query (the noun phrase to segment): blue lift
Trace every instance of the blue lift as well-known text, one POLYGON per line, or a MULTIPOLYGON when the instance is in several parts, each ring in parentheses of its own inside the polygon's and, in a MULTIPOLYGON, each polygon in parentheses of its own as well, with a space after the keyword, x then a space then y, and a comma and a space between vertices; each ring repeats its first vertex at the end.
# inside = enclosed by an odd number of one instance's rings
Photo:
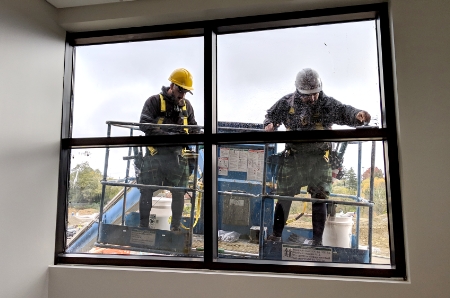
MULTIPOLYGON (((369 250, 358 250, 358 235, 354 235, 351 248, 313 247, 287 242, 292 231, 306 238, 312 238, 312 231, 307 229, 293 229, 286 226, 281 242, 266 241, 266 236, 272 232, 275 199, 281 198, 272 192, 274 169, 266 166, 267 157, 276 153, 276 144, 244 144, 242 145, 223 145, 218 149, 219 165, 221 159, 231 152, 241 154, 245 160, 250 154, 256 163, 259 155, 262 162, 251 171, 238 165, 228 165, 226 170, 218 169, 217 224, 219 230, 238 232, 244 240, 256 237, 252 233, 256 227, 258 232, 256 235, 259 246, 259 259, 276 260, 298 260, 293 256, 311 251, 333 262, 360 263, 371 263, 371 228, 372 212, 369 212, 369 250)), ((129 210, 139 202, 140 192, 135 183, 128 180, 130 163, 133 158, 131 147, 127 158, 126 178, 124 182, 107 181, 107 175, 109 148, 106 149, 102 199, 100 208, 99 221, 94 221, 70 243, 67 252, 72 253, 83 252, 88 244, 95 242, 95 246, 104 247, 116 247, 153 253, 187 254, 196 256, 200 254, 190 249, 193 234, 203 234, 203 217, 195 214, 197 194, 202 195, 202 190, 198 188, 196 179, 191 187, 184 190, 193 192, 191 214, 190 218, 183 218, 183 223, 190 228, 182 233, 141 228, 126 222, 129 210), (123 186, 124 190, 112 206, 104 206, 104 193, 107 185, 123 186), (197 218, 195 225, 191 225, 191 219, 197 218)), ((219 132, 236 132, 261 130, 263 125, 247 123, 221 122, 219 126, 219 132)), ((355 202, 329 201, 332 203, 358 206, 356 231, 359 232, 359 206, 366 206, 372 209, 373 202, 361 200, 359 182, 357 196, 350 196, 355 202)), ((134 130, 139 129, 139 123, 121 122, 108 122, 108 137, 111 132, 111 126, 129 127, 131 137, 134 130)), ((193 177, 202 178, 203 160, 202 151, 197 149, 198 163, 193 177)), ((314 199, 291 197, 281 197, 295 201, 313 202, 314 199)), ((361 143, 359 143, 359 162, 358 177, 361 177, 361 143)), ((374 158, 374 142, 372 152, 372 159, 374 158)), ((174 189, 168 186, 160 189, 174 189)), ((374 161, 372 160, 372 175, 374 161)), ((373 176, 371 182, 373 186, 373 176)))

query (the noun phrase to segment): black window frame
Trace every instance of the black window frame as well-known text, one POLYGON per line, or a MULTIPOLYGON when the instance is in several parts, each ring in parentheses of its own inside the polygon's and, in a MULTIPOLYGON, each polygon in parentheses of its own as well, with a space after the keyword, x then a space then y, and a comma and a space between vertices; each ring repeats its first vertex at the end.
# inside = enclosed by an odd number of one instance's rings
POLYGON ((66 41, 64 84, 62 113, 60 165, 54 263, 62 264, 106 265, 200 269, 282 273, 397 278, 406 280, 406 266, 398 157, 396 112, 388 7, 387 2, 367 5, 292 12, 195 22, 142 27, 85 32, 67 32, 66 41), (111 255, 65 254, 65 235, 67 212, 67 197, 69 186, 71 149, 90 148, 111 148, 123 146, 137 146, 147 144, 167 145, 172 144, 204 144, 205 149, 204 156, 204 193, 215 199, 217 192, 216 154, 218 146, 226 144, 259 144, 299 140, 299 134, 302 142, 319 141, 384 141, 386 159, 386 179, 388 187, 388 212, 391 254, 391 268, 371 264, 354 268, 330 265, 322 266, 289 265, 254 263, 243 260, 217 258, 216 211, 215 200, 205 200, 204 207, 204 224, 205 247, 204 258, 200 260, 111 255), (371 130, 333 130, 271 133, 269 137, 265 132, 239 133, 217 133, 216 63, 217 35, 224 34, 257 31, 261 30, 365 20, 376 20, 379 63, 379 70, 382 116, 382 128, 371 130), (204 134, 198 135, 160 136, 157 141, 150 137, 111 137, 71 138, 75 50, 77 46, 100 44, 202 36, 204 40, 204 84, 205 88, 204 117, 204 134))

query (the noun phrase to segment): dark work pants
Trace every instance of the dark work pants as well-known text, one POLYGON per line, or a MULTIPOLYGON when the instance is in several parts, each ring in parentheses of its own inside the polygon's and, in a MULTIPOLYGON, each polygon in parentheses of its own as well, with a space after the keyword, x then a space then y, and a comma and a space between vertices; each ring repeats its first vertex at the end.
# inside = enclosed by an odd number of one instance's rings
MULTIPOLYGON (((188 160, 179 156, 177 152, 181 152, 181 147, 158 147, 158 152, 155 156, 145 155, 144 160, 138 180, 140 184, 172 186, 179 187, 187 187, 189 172, 188 160)), ((139 204, 140 222, 140 227, 149 227, 149 219, 152 203, 153 192, 157 190, 157 187, 148 187, 146 188, 140 188, 141 195, 139 204)), ((171 227, 179 227, 184 206, 184 191, 175 190, 171 190, 172 196, 172 218, 171 227)))
MULTIPOLYGON (((152 206, 152 200, 154 189, 149 188, 141 190, 141 195, 139 203, 140 227, 149 227, 149 218, 152 206)), ((172 192, 172 202, 171 206, 172 214, 171 227, 179 227, 181 219, 184 206, 184 192, 172 192)))
MULTIPOLYGON (((301 187, 307 186, 307 192, 310 193, 312 198, 327 199, 331 189, 331 169, 329 163, 321 154, 310 155, 306 154, 289 156, 284 159, 277 179, 278 185, 277 194, 284 196, 294 196, 300 192, 301 187)), ((327 210, 326 203, 316 202, 312 204, 312 215, 313 239, 317 244, 321 243, 327 215, 327 210)), ((288 218, 292 201, 279 199, 275 207, 273 234, 278 237, 282 236, 283 229, 288 218)))
MULTIPOLYGON (((317 243, 321 243, 326 220, 327 212, 326 203, 312 203, 312 216, 313 236, 313 240, 317 243)), ((275 207, 274 221, 273 232, 276 237, 281 237, 285 224, 289 214, 290 208, 292 201, 286 200, 278 200, 278 201, 275 207)))

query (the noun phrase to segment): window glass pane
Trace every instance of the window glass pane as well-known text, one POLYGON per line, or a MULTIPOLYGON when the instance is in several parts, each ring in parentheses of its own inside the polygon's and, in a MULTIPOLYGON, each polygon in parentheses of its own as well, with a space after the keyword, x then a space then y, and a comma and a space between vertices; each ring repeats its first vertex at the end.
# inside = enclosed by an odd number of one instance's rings
MULTIPOLYGON (((106 136, 107 128, 105 122, 110 121, 139 122, 144 103, 151 96, 160 93, 162 86, 168 87, 171 82, 167 79, 175 69, 184 68, 190 72, 193 78, 193 94, 186 93, 185 97, 191 102, 195 110, 195 115, 198 125, 203 125, 203 102, 204 98, 203 85, 203 38, 191 38, 111 44, 84 46, 76 47, 73 117, 73 130, 72 137, 93 137, 106 136)), ((112 136, 126 136, 128 131, 114 130, 112 136)))
POLYGON ((175 146, 165 146, 126 147, 107 149, 72 150, 71 174, 69 195, 66 252, 73 253, 129 254, 203 257, 203 220, 201 216, 203 208, 203 148, 199 146, 175 146), (149 154, 154 150, 158 151, 154 155, 149 154))
POLYGON ((362 264, 383 264, 390 265, 389 233, 387 215, 387 202, 383 143, 379 141, 369 142, 300 143, 287 145, 298 150, 285 150, 285 144, 270 144, 220 145, 218 157, 218 214, 217 219, 219 258, 248 258, 258 260, 323 262, 362 264), (260 239, 260 229, 264 231, 260 239))
MULTIPOLYGON (((259 143, 275 141, 270 133, 258 134, 254 144, 243 141, 244 135, 229 134, 224 140, 204 135, 206 150, 212 146, 219 149, 211 161, 204 160, 203 145, 164 145, 181 133, 202 133, 206 113, 217 113, 218 133, 261 132, 272 122, 280 130, 351 129, 361 123, 380 128, 385 108, 381 109, 378 53, 375 20, 254 31, 247 25, 218 22, 217 48, 213 41, 211 51, 217 51, 217 64, 206 75, 217 72, 217 109, 204 112, 204 37, 139 41, 75 47, 72 123, 72 138, 91 137, 90 148, 72 149, 68 193, 59 206, 66 217, 65 251, 57 250, 64 263, 65 254, 85 253, 84 263, 98 262, 99 254, 163 256, 184 261, 197 260, 200 267, 213 269, 208 262, 203 264, 204 246, 218 248, 212 253, 213 263, 230 264, 221 268, 235 270, 237 264, 248 263, 248 270, 262 270, 258 263, 287 265, 275 270, 290 272, 297 271, 292 266, 322 266, 323 274, 340 273, 340 267, 394 269, 403 268, 403 247, 395 250, 390 232, 398 228, 394 212, 398 205, 388 196, 397 193, 397 188, 389 189, 385 163, 388 157, 383 148, 392 136, 386 129, 378 131, 381 141, 358 141, 336 142, 340 140, 358 139, 359 135, 352 132, 331 135, 335 142, 302 142, 302 135, 285 134, 284 143, 259 143), (196 114, 187 123, 180 118, 184 114, 183 106, 158 95, 169 91, 187 99, 196 114), (193 75, 193 94, 188 93, 189 85, 171 85, 171 73, 178 68, 186 68, 193 75), (205 187, 213 192, 203 194, 203 163, 217 168, 217 181, 205 187), (304 68, 313 68, 321 79, 315 83, 296 83, 296 76, 304 68), (219 243, 204 243, 204 225, 213 225, 219 243), (131 136, 137 138, 114 138, 112 148, 102 148, 106 136, 131 136), (216 214, 204 214, 204 197, 213 201, 212 207, 216 214), (144 135, 151 136, 150 144, 134 147, 144 135), (372 116, 364 115, 358 123, 359 110, 367 111, 372 116), (228 29, 252 31, 228 34, 228 29), (169 139, 153 135, 174 135, 169 139), (205 217, 217 222, 205 222, 205 217), (152 114, 143 112, 152 108, 152 114)), ((117 264, 118 258, 100 258, 108 264, 117 264)), ((278 24, 293 24, 287 20, 274 20, 278 24)), ((125 257, 132 265, 138 259, 125 257)), ((77 145, 86 140, 74 140, 77 145)), ((62 174, 68 170, 62 165, 62 174)))
MULTIPOLYGON (((317 71, 322 81, 323 93, 341 102, 369 112, 372 116, 372 126, 380 120, 380 99, 375 21, 363 21, 272 30, 222 35, 218 36, 218 122, 238 122, 263 123, 266 112, 277 100, 296 91, 295 83, 298 72, 305 68, 311 68, 317 71)), ((331 118, 334 129, 348 128, 348 126, 339 126, 339 121, 331 118)), ((281 125, 280 130, 286 129, 281 125)))

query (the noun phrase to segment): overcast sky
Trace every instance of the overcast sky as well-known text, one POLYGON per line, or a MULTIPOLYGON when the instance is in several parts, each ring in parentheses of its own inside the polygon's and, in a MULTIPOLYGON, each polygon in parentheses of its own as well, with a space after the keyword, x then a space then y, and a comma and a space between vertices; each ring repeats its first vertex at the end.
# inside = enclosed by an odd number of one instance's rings
MULTIPOLYGON (((262 123, 266 112, 277 100, 287 94, 295 91, 294 83, 296 74, 303 68, 309 67, 318 71, 322 79, 324 92, 342 102, 368 111, 371 115, 380 118, 380 102, 375 24, 374 20, 355 23, 347 23, 224 35, 218 36, 218 78, 217 96, 218 100, 218 121, 262 123)), ((204 126, 203 101, 212 99, 204 97, 203 48, 203 39, 199 37, 173 40, 166 40, 76 47, 73 137, 105 137, 107 130, 106 121, 139 122, 142 106, 147 98, 160 92, 161 87, 169 85, 168 77, 175 68, 184 67, 194 75, 194 95, 186 94, 194 106, 197 123, 204 126)), ((88 160, 90 165, 103 171, 105 149, 91 149, 88 157, 82 154, 83 150, 74 150, 72 167, 82 160, 88 160)), ((121 161, 124 150, 111 149, 109 176, 125 177, 125 162, 121 161)), ((357 145, 350 145, 345 160, 347 167, 357 167, 357 145)), ((370 143, 364 143, 363 168, 370 167, 370 143)), ((129 135, 129 130, 113 127, 112 136, 129 135)), ((384 169, 380 152, 382 148, 377 146, 377 166, 384 169)))

